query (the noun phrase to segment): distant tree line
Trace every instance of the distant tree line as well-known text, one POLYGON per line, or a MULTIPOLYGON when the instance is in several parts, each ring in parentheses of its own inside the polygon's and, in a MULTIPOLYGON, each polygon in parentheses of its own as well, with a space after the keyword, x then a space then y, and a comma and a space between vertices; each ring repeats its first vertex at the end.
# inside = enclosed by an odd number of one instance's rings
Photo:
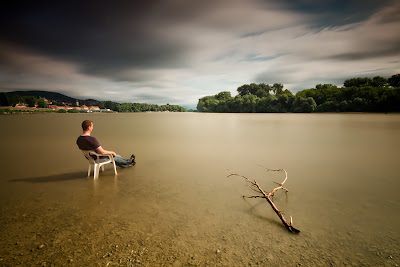
POLYGON ((278 83, 271 85, 262 83, 258 84, 253 83, 243 85, 237 88, 238 95, 232 97, 230 92, 221 92, 212 96, 206 96, 198 100, 197 111, 202 112, 224 112, 249 113, 253 112, 262 113, 275 113, 294 112, 298 113, 323 112, 400 112, 400 74, 396 74, 387 79, 383 77, 377 76, 373 78, 353 78, 345 81, 343 87, 338 87, 331 84, 318 84, 315 88, 307 89, 298 92, 294 95, 288 90, 283 90, 283 85, 278 83))
MULTIPOLYGON (((186 108, 176 105, 160 105, 141 103, 118 103, 111 101, 101 101, 90 99, 86 100, 79 100, 80 103, 90 106, 97 106, 101 109, 109 109, 113 111, 120 112, 136 112, 159 111, 182 112, 187 112, 186 108)), ((23 96, 25 95, 19 95, 24 93, 23 91, 19 91, 20 94, 12 93, 6 93, 0 92, 0 106, 14 106, 19 103, 23 103, 28 105, 28 107, 34 107, 36 104, 38 108, 46 108, 49 106, 43 98, 31 95, 23 96)), ((64 106, 65 104, 59 100, 51 100, 53 105, 60 106, 64 106)), ((76 107, 76 101, 70 101, 73 103, 67 103, 72 107, 76 107)), ((72 110, 69 112, 78 112, 80 111, 72 110)), ((32 94, 31 91, 27 93, 32 94)))
POLYGON ((167 104, 165 105, 161 105, 141 103, 124 103, 120 104, 116 104, 115 111, 122 112, 149 112, 147 111, 155 112, 161 112, 165 111, 176 112, 186 112, 187 110, 186 108, 176 105, 171 105, 167 104))

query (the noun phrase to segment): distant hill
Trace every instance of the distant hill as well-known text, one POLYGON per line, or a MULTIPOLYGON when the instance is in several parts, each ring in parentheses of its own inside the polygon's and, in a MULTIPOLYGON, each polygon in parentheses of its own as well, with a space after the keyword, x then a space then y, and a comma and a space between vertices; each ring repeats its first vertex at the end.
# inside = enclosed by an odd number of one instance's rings
POLYGON ((100 101, 93 99, 86 99, 86 100, 74 98, 65 95, 60 93, 48 91, 34 90, 30 90, 28 91, 19 91, 7 92, 7 94, 11 94, 23 96, 33 96, 38 98, 40 97, 59 102, 71 103, 71 104, 76 102, 78 100, 80 105, 84 104, 85 105, 97 105, 102 101, 100 101))
POLYGON ((78 99, 72 98, 63 94, 55 92, 45 91, 36 90, 33 90, 29 91, 20 91, 6 92, 9 94, 13 94, 23 96, 33 96, 38 98, 39 97, 45 98, 50 100, 54 100, 60 102, 74 103, 76 100, 81 101, 78 99))

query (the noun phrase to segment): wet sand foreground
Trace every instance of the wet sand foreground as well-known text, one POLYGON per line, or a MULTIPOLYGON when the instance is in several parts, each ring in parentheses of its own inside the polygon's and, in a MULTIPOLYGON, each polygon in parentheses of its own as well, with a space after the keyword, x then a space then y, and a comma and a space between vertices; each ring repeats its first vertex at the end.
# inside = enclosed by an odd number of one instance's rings
POLYGON ((398 169, 400 161, 400 114, 207 114, 185 113, 142 113, 138 114, 32 114, 0 115, 0 144, 1 148, 0 175, 0 266, 7 266, 253 266, 400 266, 400 194, 400 175, 398 169), (115 177, 110 164, 97 180, 86 177, 88 164, 74 142, 81 132, 80 123, 85 119, 93 119, 95 127, 92 135, 97 137, 104 148, 116 151, 126 158, 135 152, 138 164, 130 169, 119 169, 115 177), (290 176, 285 185, 291 191, 275 193, 274 201, 288 219, 293 216, 294 226, 302 232, 297 235, 289 233, 264 199, 244 199, 240 196, 253 194, 241 177, 225 177, 231 173, 237 173, 258 181, 268 192, 284 179, 283 173, 267 172, 259 165, 274 169, 285 168, 290 176))

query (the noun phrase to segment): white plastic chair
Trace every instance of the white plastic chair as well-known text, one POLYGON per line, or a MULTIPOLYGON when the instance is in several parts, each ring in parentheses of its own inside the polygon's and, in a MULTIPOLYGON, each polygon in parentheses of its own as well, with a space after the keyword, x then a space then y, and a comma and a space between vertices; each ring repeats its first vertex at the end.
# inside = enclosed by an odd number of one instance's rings
POLYGON ((85 158, 89 160, 88 174, 88 178, 90 176, 91 168, 92 164, 94 167, 93 174, 95 180, 99 177, 100 166, 101 167, 103 172, 104 170, 104 165, 109 163, 113 163, 114 171, 115 175, 117 175, 116 165, 112 154, 99 154, 92 150, 82 150, 83 154, 84 154, 85 158), (100 156, 106 156, 109 158, 107 159, 103 158, 101 159, 100 160, 100 156), (95 155, 97 158, 96 160, 91 157, 91 155, 95 155))

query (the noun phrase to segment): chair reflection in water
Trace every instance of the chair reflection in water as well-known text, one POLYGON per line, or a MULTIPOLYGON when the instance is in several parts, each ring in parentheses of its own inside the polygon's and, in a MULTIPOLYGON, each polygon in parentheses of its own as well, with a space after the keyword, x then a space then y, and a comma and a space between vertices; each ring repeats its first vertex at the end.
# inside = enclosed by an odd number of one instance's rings
POLYGON ((90 175, 91 171, 91 167, 93 164, 93 175, 94 179, 96 179, 100 176, 98 175, 101 167, 103 172, 104 170, 104 165, 111 163, 113 166, 115 175, 117 175, 116 165, 112 154, 99 154, 92 150, 81 150, 83 153, 85 157, 89 162, 88 173, 88 178, 90 175), (95 159, 91 156, 95 156, 96 159, 95 159))

